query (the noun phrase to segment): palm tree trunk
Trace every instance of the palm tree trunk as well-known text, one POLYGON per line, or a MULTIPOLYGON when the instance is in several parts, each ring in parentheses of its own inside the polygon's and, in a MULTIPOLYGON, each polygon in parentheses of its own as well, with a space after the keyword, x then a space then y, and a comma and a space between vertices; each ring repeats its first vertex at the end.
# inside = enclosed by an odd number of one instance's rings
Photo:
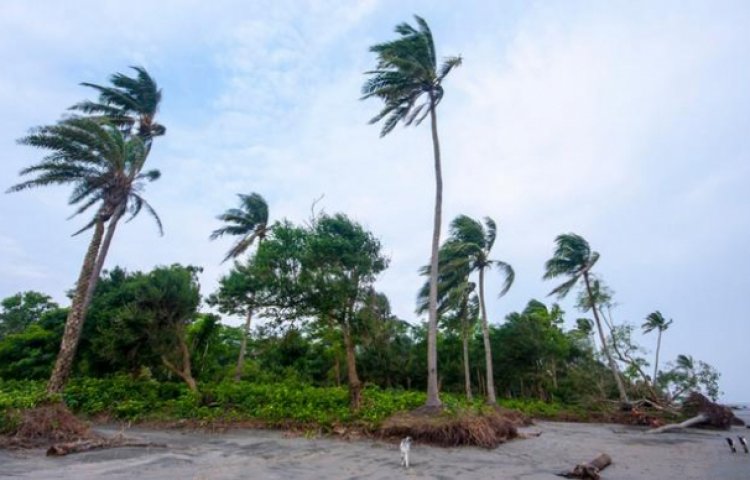
POLYGON ((597 307, 594 302, 594 298, 590 283, 588 272, 584 271, 583 276, 589 300, 592 306, 592 310, 602 346, 602 350, 607 358, 611 370, 617 385, 618 390, 621 402, 628 403, 628 398, 619 371, 608 347, 603 331, 597 307))
POLYGON ((468 334, 465 330, 462 335, 463 351, 463 357, 465 386, 466 398, 472 401, 473 397, 471 386, 469 356, 468 334))
POLYGON ((356 358, 354 349, 354 345, 348 325, 344 325, 342 328, 343 337, 346 351, 347 371, 350 397, 350 407, 354 410, 358 410, 361 404, 361 383, 359 379, 356 367, 356 358))
POLYGON ((657 348, 655 358, 654 373, 652 379, 652 383, 655 387, 656 384, 658 369, 660 350, 660 345, 661 341, 662 331, 660 328, 658 332, 657 343, 657 348))
POLYGON ((118 223, 125 211, 124 205, 116 210, 110 220, 96 259, 96 262, 90 278, 83 304, 81 308, 85 315, 92 300, 95 289, 98 282, 118 223))
POLYGON ((83 307, 88 286, 94 270, 104 231, 104 223, 101 219, 97 219, 94 230, 79 276, 69 314, 68 314, 60 347, 52 374, 47 385, 47 392, 51 394, 57 394, 61 393, 71 373, 76 351, 80 338, 85 317, 85 311, 83 307))
POLYGON ((479 291, 480 305, 482 320, 482 327, 485 353, 487 384, 487 404, 497 404, 494 382, 493 364, 490 339, 487 315, 484 294, 484 268, 479 269, 479 291))
POLYGON ((234 379, 236 381, 240 381, 244 365, 247 346, 247 342, 250 331, 252 317, 253 311, 251 308, 248 308, 246 319, 243 330, 243 334, 241 340, 240 349, 237 362, 234 379))
POLYGON ((437 325, 438 315, 437 311, 438 283, 438 256, 440 237, 442 209, 442 178, 440 148, 437 129, 436 106, 434 95, 430 93, 430 106, 431 128, 434 158, 435 181, 436 187, 435 194, 434 217, 429 281, 428 330, 427 340, 428 346, 427 358, 428 374, 426 407, 438 407, 442 405, 439 395, 437 368, 437 325))

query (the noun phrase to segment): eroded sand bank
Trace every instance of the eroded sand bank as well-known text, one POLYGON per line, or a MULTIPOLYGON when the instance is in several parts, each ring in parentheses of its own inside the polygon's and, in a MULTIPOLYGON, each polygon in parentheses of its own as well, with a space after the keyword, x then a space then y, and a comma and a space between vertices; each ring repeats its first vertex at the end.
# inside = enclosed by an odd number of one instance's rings
POLYGON ((604 452, 612 456, 615 463, 604 472, 603 478, 614 480, 677 479, 750 479, 750 456, 743 453, 732 455, 724 439, 727 435, 746 435, 750 431, 744 428, 728 433, 697 431, 650 436, 637 429, 615 425, 598 425, 540 422, 528 428, 526 432, 542 432, 542 436, 510 442, 494 450, 471 448, 446 449, 414 445, 412 453, 412 468, 407 471, 400 468, 397 445, 365 440, 286 438, 281 432, 247 430, 211 435, 206 433, 133 429, 128 432, 129 436, 170 445, 167 449, 124 448, 89 452, 61 458, 46 458, 42 451, 20 452, 0 451, 0 477, 46 479, 161 479, 170 480, 209 479, 394 479, 400 478, 553 480, 557 472, 604 452))

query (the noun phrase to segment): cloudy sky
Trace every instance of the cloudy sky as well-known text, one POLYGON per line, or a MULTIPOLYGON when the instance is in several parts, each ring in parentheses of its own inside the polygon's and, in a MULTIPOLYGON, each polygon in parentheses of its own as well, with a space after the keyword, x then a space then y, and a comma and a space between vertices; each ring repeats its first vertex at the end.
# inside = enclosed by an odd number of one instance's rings
MULTIPOLYGON (((444 153, 446 223, 458 213, 496 218, 501 228, 494 255, 514 265, 518 279, 508 295, 489 304, 493 323, 535 298, 544 299, 554 284, 540 280, 556 234, 571 231, 583 235, 602 256, 596 270, 616 292, 616 321, 638 323, 656 308, 676 321, 664 338, 663 359, 686 352, 719 368, 726 400, 750 400, 747 369, 750 220, 750 7, 747 2, 706 2, 350 1, 49 1, 3 0, 0 4, 0 177, 3 190, 17 181, 17 171, 40 158, 40 153, 14 143, 29 127, 56 121, 68 106, 92 94, 78 82, 105 83, 109 74, 143 64, 164 89, 160 119, 169 133, 158 141, 148 162, 164 174, 146 193, 166 224, 164 238, 145 215, 120 229, 107 262, 138 270, 176 262, 204 266, 203 293, 210 293, 227 267, 219 264, 230 243, 208 241, 215 215, 235 204, 235 193, 256 191, 268 198, 273 218, 304 222, 316 197, 327 213, 343 211, 370 228, 383 242, 392 264, 379 282, 400 317, 414 321, 414 295, 421 281, 415 270, 429 258, 433 183, 429 128, 398 128, 383 140, 367 121, 379 108, 378 100, 358 101, 363 74, 375 62, 367 46, 393 37, 393 26, 418 12, 430 22, 440 55, 464 55, 464 65, 449 76, 438 121, 444 153)), ((0 298, 29 288, 46 292, 62 303, 76 277, 88 238, 70 237, 84 219, 65 220, 71 213, 65 188, 0 196, 0 298)), ((565 302, 570 321, 578 315, 570 301, 565 302)), ((645 337, 642 344, 652 350, 655 338, 645 337)), ((492 279, 488 288, 497 292, 500 280, 492 279)))

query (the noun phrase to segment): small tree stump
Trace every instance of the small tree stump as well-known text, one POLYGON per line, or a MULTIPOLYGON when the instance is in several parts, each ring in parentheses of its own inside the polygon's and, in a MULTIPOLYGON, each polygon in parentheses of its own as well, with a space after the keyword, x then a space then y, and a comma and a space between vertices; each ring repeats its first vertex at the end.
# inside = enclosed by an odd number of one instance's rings
POLYGON ((594 480, 600 480, 600 472, 612 463, 612 459, 609 455, 602 453, 590 462, 576 465, 571 471, 558 474, 560 476, 567 478, 574 478, 594 480))

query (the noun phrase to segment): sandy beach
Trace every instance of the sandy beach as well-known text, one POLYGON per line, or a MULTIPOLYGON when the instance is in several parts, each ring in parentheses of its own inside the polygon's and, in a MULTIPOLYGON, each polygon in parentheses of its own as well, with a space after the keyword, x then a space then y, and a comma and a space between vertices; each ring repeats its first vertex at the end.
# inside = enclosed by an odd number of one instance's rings
MULTIPOLYGON (((558 477, 554 474, 604 452, 612 456, 614 463, 603 474, 603 479, 620 480, 671 479, 750 479, 750 456, 743 453, 732 455, 724 440, 729 433, 692 430, 688 432, 646 435, 640 429, 615 425, 603 425, 540 422, 523 430, 527 433, 542 432, 540 436, 513 441, 493 450, 473 448, 440 448, 416 445, 412 449, 412 467, 408 470, 400 469, 397 445, 369 440, 348 441, 329 438, 289 438, 281 432, 249 430, 240 430, 222 434, 131 429, 128 436, 169 445, 166 449, 123 448, 89 452, 60 458, 47 458, 41 450, 21 452, 0 451, 0 477, 46 479, 180 479, 387 479, 402 478, 551 480, 558 477)), ((736 428, 731 435, 746 435, 749 430, 736 428)), ((107 434, 116 430, 99 429, 107 434)))

